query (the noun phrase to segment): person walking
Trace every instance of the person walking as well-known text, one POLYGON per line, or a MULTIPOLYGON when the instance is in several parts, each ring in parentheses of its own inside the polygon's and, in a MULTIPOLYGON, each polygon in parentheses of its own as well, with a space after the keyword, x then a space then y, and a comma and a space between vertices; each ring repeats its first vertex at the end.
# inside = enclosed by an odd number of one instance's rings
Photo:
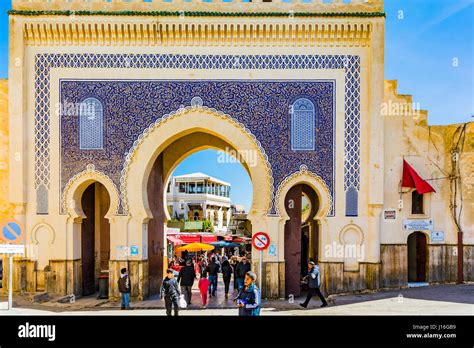
POLYGON ((209 290, 209 296, 212 297, 216 295, 217 288, 218 284, 218 275, 220 268, 218 264, 216 262, 216 258, 212 256, 211 262, 207 267, 206 271, 209 275, 209 283, 210 281, 209 290))
POLYGON ((188 259, 186 262, 186 266, 181 269, 178 276, 177 281, 181 287, 181 291, 184 295, 184 297, 188 305, 191 305, 192 295, 192 287, 194 283, 196 276, 194 267, 192 264, 192 259, 188 259))
POLYGON ((244 279, 246 275, 250 270, 251 269, 250 264, 251 263, 248 263, 247 257, 243 256, 242 260, 236 267, 236 272, 237 284, 239 291, 244 285, 244 279))
POLYGON ((203 307, 205 308, 207 304, 207 294, 209 286, 209 281, 207 278, 207 273, 205 272, 204 271, 199 281, 198 286, 200 291, 202 302, 203 307))
POLYGON ((239 312, 239 316, 260 316, 261 298, 260 291, 256 285, 257 276, 254 272, 248 271, 244 279, 244 284, 243 288, 239 290, 239 294, 234 300, 238 306, 239 312))
POLYGON ((300 306, 306 309, 311 299, 315 294, 318 295, 322 303, 321 307, 329 306, 327 302, 320 290, 320 284, 321 284, 319 267, 317 266, 315 262, 311 261, 308 264, 308 275, 303 278, 308 280, 308 288, 309 286, 308 293, 306 299, 304 303, 300 303, 300 306))
POLYGON ((229 290, 231 278, 232 273, 233 275, 233 271, 232 267, 229 262, 226 257, 222 264, 222 268, 221 266, 222 271, 223 279, 225 287, 225 299, 229 298, 228 297, 229 290))
POLYGON ((118 281, 118 285, 119 291, 121 294, 121 309, 124 310, 129 310, 130 308, 129 301, 130 303, 130 296, 131 288, 130 279, 126 268, 122 268, 121 271, 120 277, 118 281))
POLYGON ((200 265, 200 275, 202 276, 206 271, 208 265, 206 260, 204 256, 201 258, 200 265))
POLYGON ((179 315, 179 304, 180 290, 172 269, 167 269, 166 276, 163 280, 162 285, 160 291, 160 296, 162 300, 163 298, 165 302, 166 312, 167 316, 171 316, 172 312, 172 307, 174 307, 174 315, 177 316, 179 315))
POLYGON ((237 266, 239 263, 239 262, 236 256, 233 256, 231 259, 231 265, 233 268, 233 286, 234 290, 238 290, 237 277, 237 266))

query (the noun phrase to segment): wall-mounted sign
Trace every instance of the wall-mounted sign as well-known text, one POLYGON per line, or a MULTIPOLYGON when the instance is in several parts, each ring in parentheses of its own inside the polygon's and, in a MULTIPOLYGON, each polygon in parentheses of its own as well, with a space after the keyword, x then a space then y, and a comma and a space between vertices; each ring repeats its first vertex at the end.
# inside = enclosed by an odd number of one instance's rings
POLYGON ((127 258, 125 257, 129 256, 129 248, 125 246, 116 246, 116 253, 118 258, 120 259, 127 258))
POLYGON ((277 249, 276 244, 272 243, 272 245, 271 243, 268 249, 268 256, 276 256, 277 254, 277 249))
POLYGON ((433 230, 433 220, 417 219, 406 219, 404 220, 403 221, 403 228, 406 230, 433 230))
POLYGON ((434 242, 443 242, 445 241, 444 232, 442 231, 432 231, 431 234, 431 241, 434 242))
POLYGON ((23 255, 25 252, 25 245, 7 244, 0 244, 0 254, 16 254, 23 255))
POLYGON ((385 209, 383 212, 383 217, 384 221, 395 221, 397 217, 397 211, 394 209, 385 209))
POLYGON ((130 249, 130 256, 138 256, 139 254, 139 250, 138 246, 131 246, 130 249))

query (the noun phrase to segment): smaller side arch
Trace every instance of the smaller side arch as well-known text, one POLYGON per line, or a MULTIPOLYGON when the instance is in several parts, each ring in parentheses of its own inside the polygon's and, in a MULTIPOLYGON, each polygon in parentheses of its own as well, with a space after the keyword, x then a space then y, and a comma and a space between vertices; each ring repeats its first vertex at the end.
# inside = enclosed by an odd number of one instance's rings
POLYGON ((361 227, 351 222, 343 227, 340 232, 339 235, 339 241, 341 245, 343 245, 347 244, 348 240, 349 233, 351 238, 350 238, 352 242, 354 242, 358 245, 362 245, 364 242, 364 233, 361 227))
POLYGON ((63 192, 61 206, 64 213, 66 213, 75 219, 81 219, 85 216, 80 203, 82 195, 87 187, 94 182, 99 182, 105 187, 110 197, 110 206, 104 218, 110 219, 113 216, 118 214, 119 200, 119 193, 113 181, 105 174, 96 170, 94 164, 88 164, 85 170, 77 174, 69 180, 63 192))
POLYGON ((33 228, 31 232, 31 240, 33 244, 38 245, 39 243, 37 236, 37 233, 40 228, 44 228, 48 231, 50 236, 49 240, 49 244, 53 244, 55 240, 55 232, 53 227, 49 224, 43 221, 38 223, 33 227, 33 228))
POLYGON ((284 201, 287 193, 295 184, 306 184, 312 188, 317 194, 320 204, 319 208, 314 217, 315 220, 321 219, 326 217, 330 211, 332 204, 332 199, 330 191, 323 179, 316 174, 309 171, 305 165, 300 166, 300 170, 292 174, 283 180, 278 187, 275 199, 275 206, 277 215, 281 216, 284 220, 288 220, 289 216, 286 211, 284 201))

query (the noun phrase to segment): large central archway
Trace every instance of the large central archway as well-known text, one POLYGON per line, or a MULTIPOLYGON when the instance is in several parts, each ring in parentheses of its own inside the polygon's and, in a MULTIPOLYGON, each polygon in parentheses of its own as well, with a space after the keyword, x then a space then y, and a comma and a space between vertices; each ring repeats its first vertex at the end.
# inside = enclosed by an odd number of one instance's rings
POLYGON ((248 218, 253 223, 264 218, 271 207, 273 188, 272 172, 266 155, 255 137, 242 125, 227 115, 202 106, 192 106, 178 111, 161 119, 151 126, 135 144, 128 155, 122 178, 122 202, 124 210, 131 216, 131 224, 128 232, 132 234, 139 230, 140 235, 131 236, 131 238, 142 239, 147 245, 142 248, 147 251, 149 288, 149 295, 157 291, 162 276, 165 239, 164 228, 168 217, 165 205, 165 184, 176 166, 184 158, 197 151, 207 148, 217 149, 238 154, 251 179, 254 189, 251 209, 248 218))

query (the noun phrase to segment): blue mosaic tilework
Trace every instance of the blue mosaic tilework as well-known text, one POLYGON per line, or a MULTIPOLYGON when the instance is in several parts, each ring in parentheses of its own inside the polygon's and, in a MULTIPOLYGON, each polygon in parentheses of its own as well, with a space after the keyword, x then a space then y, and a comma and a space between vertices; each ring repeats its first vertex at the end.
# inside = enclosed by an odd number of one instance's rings
POLYGON ((310 170, 321 176, 332 190, 334 186, 334 85, 333 81, 227 81, 202 81, 190 80, 184 81, 170 80, 130 81, 108 80, 95 81, 79 80, 62 80, 61 85, 61 101, 63 105, 76 105, 91 97, 101 100, 103 104, 105 120, 104 149, 87 151, 79 149, 78 138, 78 118, 74 113, 61 115, 62 189, 67 184, 68 180, 83 169, 85 163, 93 163, 97 169, 108 175, 118 187, 125 154, 131 147, 143 130, 160 117, 190 103, 194 96, 199 96, 205 106, 221 111, 242 123, 257 137, 268 156, 273 172, 275 183, 279 183, 288 175, 297 170, 302 163, 306 164, 310 170), (301 94, 314 102, 318 110, 318 128, 313 128, 317 144, 317 151, 296 152, 291 150, 290 139, 290 107, 301 94))
POLYGON ((46 195, 50 185, 50 158, 49 149, 50 119, 50 68, 144 68, 219 69, 344 69, 346 78, 345 87, 345 155, 344 190, 353 187, 359 190, 360 160, 360 57, 351 55, 201 55, 154 54, 38 54, 35 58, 35 150, 37 155, 35 162, 35 186, 37 190, 46 188, 46 195))

